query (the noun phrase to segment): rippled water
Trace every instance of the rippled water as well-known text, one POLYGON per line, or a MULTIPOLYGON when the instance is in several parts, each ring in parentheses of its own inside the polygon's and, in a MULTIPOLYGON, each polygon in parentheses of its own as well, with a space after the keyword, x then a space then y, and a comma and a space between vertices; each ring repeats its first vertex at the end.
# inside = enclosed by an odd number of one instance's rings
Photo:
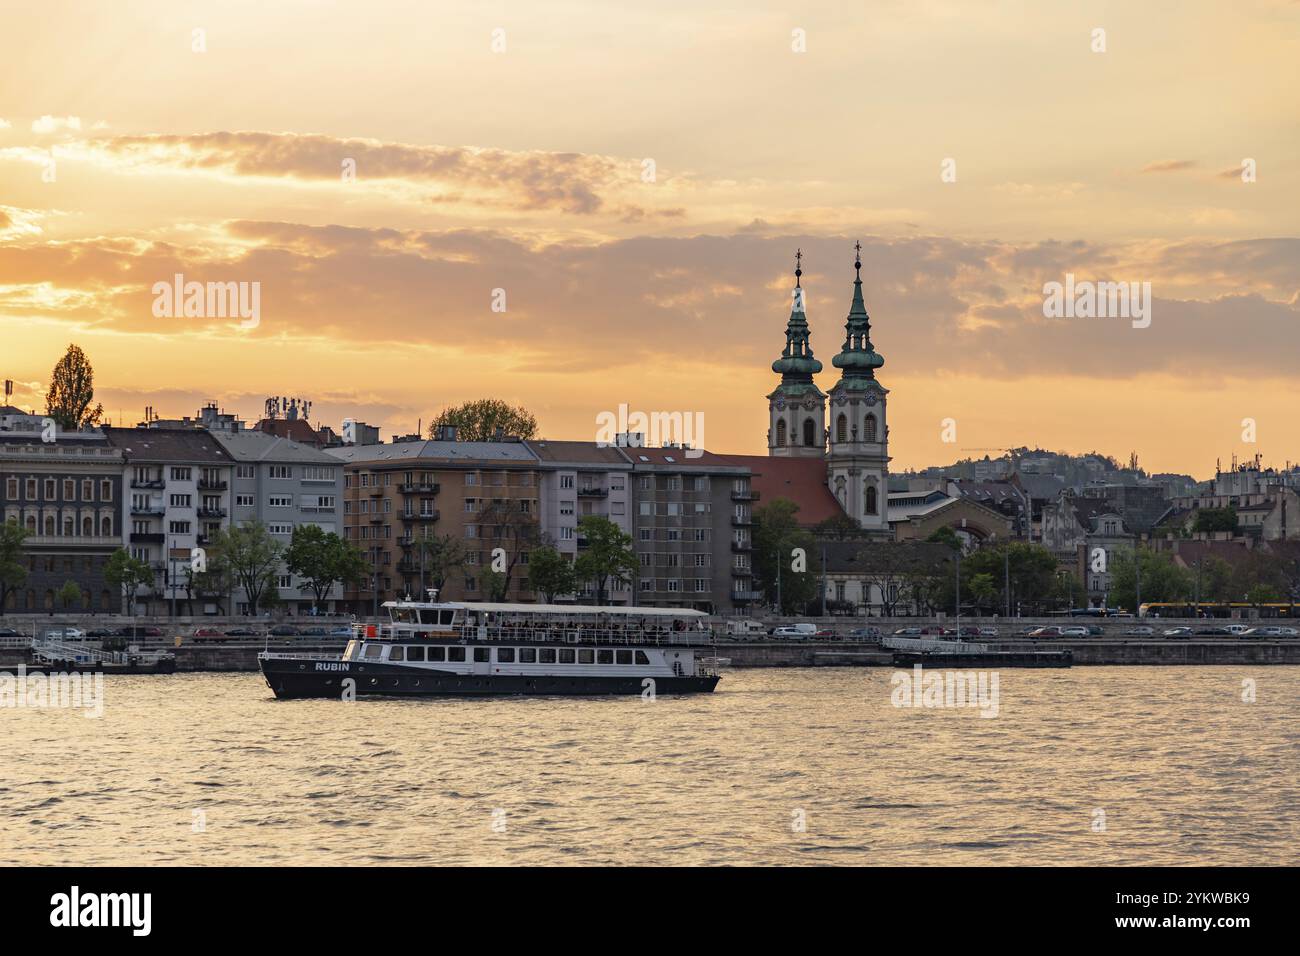
POLYGON ((5 750, 0 781, 0 862, 77 864, 544 864, 1138 864, 1295 864, 1298 858, 1300 668, 1131 668, 1001 671, 999 716, 986 720, 973 711, 891 707, 889 669, 730 670, 715 694, 678 698, 276 702, 257 674, 214 674, 108 678, 104 718, 88 719, 76 712, 0 709, 5 750), (1245 678, 1256 681, 1257 703, 1242 701, 1245 678))

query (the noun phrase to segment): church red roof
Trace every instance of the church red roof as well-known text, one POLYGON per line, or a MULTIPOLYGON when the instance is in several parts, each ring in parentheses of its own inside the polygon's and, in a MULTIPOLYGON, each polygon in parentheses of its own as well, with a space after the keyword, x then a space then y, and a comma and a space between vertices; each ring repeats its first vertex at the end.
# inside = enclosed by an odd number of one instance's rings
POLYGON ((827 466, 824 460, 817 458, 792 458, 761 456, 717 455, 728 463, 747 467, 752 471, 751 488, 760 494, 758 506, 766 505, 777 498, 787 498, 799 505, 797 520, 804 526, 814 525, 826 519, 843 515, 843 511, 826 484, 827 466))

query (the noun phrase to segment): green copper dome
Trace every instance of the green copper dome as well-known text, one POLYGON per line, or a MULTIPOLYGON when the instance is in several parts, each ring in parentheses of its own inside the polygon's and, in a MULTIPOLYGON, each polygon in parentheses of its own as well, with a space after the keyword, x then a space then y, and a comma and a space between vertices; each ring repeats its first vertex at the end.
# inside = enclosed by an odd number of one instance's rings
POLYGON ((815 358, 810 342, 808 324, 804 310, 803 294, 800 283, 802 271, 798 264, 801 259, 801 250, 796 255, 796 286, 792 296, 794 300, 786 331, 786 343, 780 357, 772 363, 772 370, 782 375, 782 385, 807 382, 812 382, 812 375, 822 371, 822 363, 815 358))
POLYGON ((831 360, 834 366, 843 370, 843 379, 874 379, 874 370, 883 366, 884 356, 875 351, 870 339, 870 325, 862 294, 860 271, 860 243, 855 246, 857 253, 854 264, 856 272, 853 297, 846 323, 846 337, 842 350, 831 360))

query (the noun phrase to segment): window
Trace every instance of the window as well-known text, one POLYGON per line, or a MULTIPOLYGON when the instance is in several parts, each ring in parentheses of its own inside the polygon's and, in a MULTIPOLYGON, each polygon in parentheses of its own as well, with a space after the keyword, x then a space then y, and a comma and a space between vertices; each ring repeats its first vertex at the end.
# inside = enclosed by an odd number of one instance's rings
POLYGON ((557 655, 555 648, 540 648, 538 651, 538 661, 541 663, 555 663, 557 655))
POLYGON ((406 648, 406 656, 408 662, 421 662, 425 661, 425 654, 426 648, 423 646, 411 646, 406 648))
POLYGON ((273 495, 269 497, 269 507, 283 508, 292 507, 292 496, 282 495, 273 495))
POLYGON ((497 648, 497 663, 513 663, 515 659, 515 648, 497 648))
POLYGON ((803 444, 807 447, 815 447, 816 429, 814 422, 811 418, 806 418, 803 424, 803 444))
POLYGON ((447 648, 447 660, 450 662, 465 662, 465 648, 461 646, 447 648))
POLYGON ((519 663, 536 663, 537 650, 534 648, 521 648, 519 651, 519 663))
POLYGON ((484 647, 474 648, 474 661, 480 663, 489 662, 490 658, 490 648, 484 647))
POLYGON ((476 505, 477 499, 473 498, 464 498, 465 508, 465 513, 474 513, 476 510, 476 505))
POLYGON ((191 522, 187 521, 171 521, 169 524, 169 532, 173 534, 189 534, 191 531, 191 522))
POLYGON ((94 484, 93 480, 87 479, 82 480, 81 499, 84 501, 93 501, 94 484))
POLYGON ((776 436, 776 443, 777 447, 785 447, 787 443, 787 428, 785 420, 783 419, 777 421, 776 436))
POLYGON ((847 419, 844 414, 840 414, 837 419, 836 424, 836 441, 842 443, 847 440, 847 419))
POLYGON ((19 482, 17 478, 10 477, 6 481, 6 497, 10 499, 17 499, 19 495, 19 482))
POLYGON ((443 662, 446 658, 446 648, 439 646, 437 647, 431 647, 427 648, 428 654, 427 658, 429 662, 443 662))
POLYGON ((101 480, 100 497, 101 501, 110 502, 113 500, 113 488, 111 480, 101 480))
POLYGON ((286 480, 292 478, 292 470, 291 466, 283 465, 271 465, 268 470, 269 478, 280 480, 286 480))
POLYGON ((561 501, 559 504, 559 514, 564 515, 574 515, 574 502, 570 501, 561 501))
MULTIPOLYGON (((293 524, 277 523, 273 523, 267 525, 269 534, 284 535, 292 535, 293 529, 293 524)), ((363 529, 364 532, 370 529, 363 529)))
POLYGON ((562 474, 560 477, 560 489, 573 489, 575 486, 575 476, 571 474, 562 474))
POLYGON ((866 490, 865 513, 869 515, 876 515, 878 510, 877 491, 875 485, 869 485, 866 490))
POLYGON ((391 661, 405 661, 405 647, 400 645, 391 647, 388 659, 391 661))
POLYGON ((635 664, 640 665, 648 665, 649 663, 648 659, 644 651, 640 650, 635 650, 635 664))
POLYGON ((575 663, 575 650, 571 648, 560 648, 558 651, 558 662, 564 664, 571 664, 575 663))
POLYGON ((586 648, 578 650, 578 663, 583 664, 590 664, 594 663, 594 651, 589 648, 586 648))
POLYGON ((191 507, 192 501, 192 496, 187 494, 173 494, 169 496, 169 503, 170 507, 179 508, 186 508, 191 507))
POLYGON ((368 644, 365 650, 364 657, 367 659, 379 659, 383 649, 381 645, 375 644, 368 644))
POLYGON ((187 481, 191 480, 191 469, 188 467, 172 467, 170 470, 170 476, 172 481, 187 481))
POLYGON ((292 589, 292 575, 288 574, 278 575, 278 588, 284 590, 292 589))
POLYGON ((236 465, 235 474, 236 479, 251 479, 255 478, 255 466, 250 464, 236 465))
POLYGON ((620 649, 616 651, 617 663, 621 665, 628 665, 632 664, 632 651, 630 650, 620 649))
POLYGON ((613 649, 599 649, 597 652, 597 663, 602 664, 613 664, 613 649))
POLYGON ((864 441, 873 442, 877 441, 877 420, 873 414, 869 414, 865 417, 864 426, 864 441))
POLYGON ((235 497, 236 505, 243 507, 255 507, 255 496, 250 494, 237 494, 235 497))

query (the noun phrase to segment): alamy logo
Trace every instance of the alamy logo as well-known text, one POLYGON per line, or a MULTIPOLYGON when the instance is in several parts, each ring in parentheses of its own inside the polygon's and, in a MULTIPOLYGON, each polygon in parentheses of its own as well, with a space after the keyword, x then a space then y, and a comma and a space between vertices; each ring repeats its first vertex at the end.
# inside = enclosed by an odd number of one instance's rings
POLYGON ((1131 318, 1133 328, 1146 328, 1151 324, 1152 314, 1151 282, 1108 282, 1076 281, 1073 273, 1067 273, 1064 284, 1053 281, 1045 283, 1043 287, 1044 302, 1043 315, 1047 318, 1131 318))
POLYGON ((183 273, 176 273, 171 283, 163 281, 156 282, 151 289, 155 297, 152 308, 153 317, 218 318, 241 318, 240 328, 254 328, 260 324, 260 281, 205 282, 185 281, 183 273))
POLYGON ((50 925, 56 927, 130 927, 136 937, 148 936, 151 931, 151 893, 82 893, 75 884, 68 893, 54 894, 51 898, 50 925))
POLYGON ((704 440, 704 412, 630 412, 627 403, 620 403, 617 412, 603 411, 596 415, 596 444, 600 447, 646 447, 679 445, 684 449, 682 457, 692 459, 702 457, 704 440))
POLYGON ((917 663, 911 672, 897 671, 892 676, 891 702, 894 707, 927 709, 936 708, 978 708, 980 718, 996 718, 1000 710, 999 675, 998 671, 949 671, 927 670, 917 663))

